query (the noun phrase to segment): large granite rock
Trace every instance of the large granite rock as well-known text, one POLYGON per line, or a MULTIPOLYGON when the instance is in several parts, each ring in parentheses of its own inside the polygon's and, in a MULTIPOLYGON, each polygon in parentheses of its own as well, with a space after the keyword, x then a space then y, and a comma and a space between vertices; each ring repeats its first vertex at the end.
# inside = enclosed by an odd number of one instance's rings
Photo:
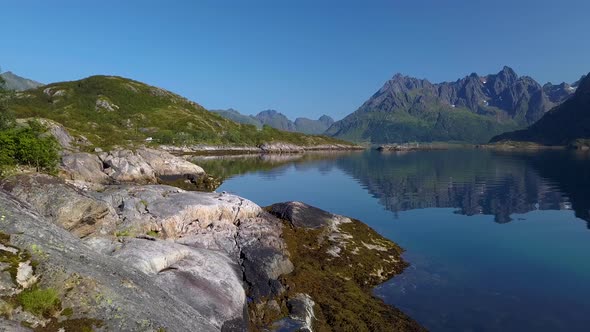
MULTIPOLYGON (((15 321, 23 322, 41 330, 44 326, 62 327, 72 323, 99 326, 106 331, 197 331, 244 330, 244 323, 247 319, 244 308, 245 296, 235 264, 224 254, 203 249, 198 250, 165 241, 131 240, 122 244, 114 244, 115 251, 97 250, 59 226, 49 222, 12 196, 0 191, 0 210, 4 217, 0 225, 0 232, 3 243, 19 251, 15 258, 26 259, 25 251, 29 251, 36 267, 34 271, 38 289, 53 289, 60 298, 61 308, 69 308, 68 312, 59 310, 50 316, 36 317, 22 310, 20 306, 7 308, 11 311, 0 318, 0 326, 18 326, 15 321)), ((100 242, 109 240, 96 238, 92 241, 100 242)))
POLYGON ((140 184, 156 182, 156 175, 153 169, 144 158, 130 150, 116 150, 109 153, 101 153, 99 157, 104 165, 104 172, 116 182, 134 182, 140 184))
POLYGON ((116 150, 109 152, 102 152, 97 155, 86 153, 77 153, 65 154, 62 159, 62 176, 69 180, 94 184, 126 183, 143 184, 155 184, 161 176, 184 176, 194 180, 205 175, 204 169, 179 157, 174 156, 167 152, 146 148, 141 148, 135 151, 127 150, 116 150))
POLYGON ((288 256, 282 234, 282 223, 249 200, 231 194, 185 191, 174 187, 159 185, 147 186, 111 186, 104 191, 94 195, 115 207, 120 218, 119 231, 132 235, 152 234, 157 233, 158 237, 171 240, 191 247, 222 251, 240 263, 251 297, 257 298, 281 292, 277 279, 280 275, 290 273, 293 268, 288 256))
POLYGON ((245 291, 242 285, 241 270, 237 262, 221 252, 191 247, 166 241, 152 241, 137 239, 128 239, 118 250, 113 253, 114 257, 152 277, 155 284, 199 312, 204 317, 216 326, 221 328, 225 322, 235 325, 238 320, 245 331, 247 328, 247 318, 243 316, 246 303, 245 291))
POLYGON ((144 159, 153 170, 155 174, 159 176, 176 175, 197 175, 205 173, 202 168, 182 158, 174 156, 167 152, 153 149, 142 148, 137 150, 137 155, 144 159))
POLYGON ((0 189, 10 193, 22 201, 31 205, 35 211, 54 223, 71 232, 78 237, 85 237, 90 235, 105 236, 113 233, 118 219, 115 209, 105 202, 96 199, 58 178, 42 174, 24 174, 7 178, 0 182, 0 189))
MULTIPOLYGON (((197 312, 197 316, 215 328, 229 330, 244 330, 247 324, 245 294, 255 300, 280 294, 283 290, 277 279, 293 270, 282 235, 283 223, 252 202, 237 196, 223 193, 188 192, 175 187, 160 185, 105 185, 100 192, 80 189, 58 178, 41 174, 23 174, 6 179, 0 183, 0 190, 12 194, 4 199, 17 205, 18 212, 44 216, 33 218, 32 223, 48 222, 66 230, 76 237, 86 239, 72 247, 86 246, 111 264, 129 266, 150 277, 150 287, 156 287, 197 312)), ((45 246, 63 242, 58 248, 66 248, 68 242, 50 237, 31 245, 47 263, 46 267, 47 275, 32 275, 31 262, 23 262, 17 268, 22 282, 1 282, 8 294, 13 294, 18 284, 29 286, 39 279, 48 286, 55 287, 69 283, 69 278, 79 272, 53 274, 62 267, 56 267, 52 254, 46 251, 45 246)), ((88 154, 81 154, 76 163, 80 166, 78 174, 95 173, 87 169, 100 169, 97 160, 88 154)), ((88 310, 83 303, 72 298, 63 299, 73 307, 82 307, 94 319, 103 320, 106 314, 95 310, 88 310)), ((89 280, 83 279, 99 288, 105 286, 92 275, 89 280)), ((95 264, 94 258, 87 258, 81 249, 83 263, 95 264)), ((49 319, 35 321, 35 324, 53 324, 49 319)), ((35 236, 43 237, 41 228, 35 227, 35 236)), ((31 323, 32 318, 18 318, 31 323)), ((7 210, 0 205, 0 211, 7 210)), ((125 325, 118 325, 125 331, 125 325)))
POLYGON ((102 161, 96 155, 88 153, 72 153, 70 154, 66 154, 62 156, 61 167, 61 175, 66 179, 74 181, 85 182, 96 184, 107 184, 112 180, 108 175, 104 173, 104 169, 102 161))

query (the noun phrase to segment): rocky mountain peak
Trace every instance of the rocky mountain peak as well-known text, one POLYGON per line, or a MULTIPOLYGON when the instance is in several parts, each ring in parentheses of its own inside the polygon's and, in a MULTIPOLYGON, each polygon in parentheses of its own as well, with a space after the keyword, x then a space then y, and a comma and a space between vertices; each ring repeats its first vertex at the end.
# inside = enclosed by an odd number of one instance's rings
POLYGON ((5 72, 1 73, 0 77, 5 81, 4 88, 8 89, 8 90, 23 91, 31 89, 38 87, 43 86, 43 84, 17 75, 10 71, 5 72))
POLYGON ((576 90, 576 95, 590 95, 590 72, 589 74, 585 76, 578 81, 578 86, 576 90))
POLYGON ((508 78, 510 78, 517 79, 518 77, 517 73, 510 67, 506 66, 502 67, 504 68, 497 74, 508 78))
POLYGON ((403 73, 396 73, 392 78, 391 80, 402 80, 408 76, 401 74, 403 73))
POLYGON ((357 140, 370 140, 375 143, 440 140, 460 140, 472 142, 488 141, 493 135, 532 124, 539 119, 548 111, 572 96, 574 89, 565 85, 548 85, 544 88, 529 76, 520 77, 511 67, 505 66, 495 74, 479 76, 476 72, 455 81, 433 84, 425 79, 419 79, 398 74, 389 80, 356 111, 342 120, 333 124, 326 133, 333 136, 357 140), (472 135, 466 136, 466 128, 473 129, 472 135))
POLYGON ((273 116, 277 115, 281 115, 283 114, 273 109, 269 109, 267 110, 261 111, 261 112, 257 114, 262 116, 264 115, 273 116))
POLYGON ((334 119, 331 117, 327 115, 323 115, 317 120, 329 126, 333 123, 334 123, 334 119))

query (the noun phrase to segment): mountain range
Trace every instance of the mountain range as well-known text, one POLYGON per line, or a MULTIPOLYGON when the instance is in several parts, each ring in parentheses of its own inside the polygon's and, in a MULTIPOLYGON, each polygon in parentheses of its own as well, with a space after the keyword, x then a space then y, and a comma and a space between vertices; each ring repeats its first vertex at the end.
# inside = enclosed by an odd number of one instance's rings
POLYGON ((327 130, 326 134, 344 139, 374 143, 384 143, 418 141, 457 141, 477 143, 487 142, 492 137, 507 131, 524 128, 541 118, 545 113, 571 96, 576 89, 576 84, 571 85, 564 83, 557 85, 549 83, 542 86, 529 76, 518 76, 512 68, 504 67, 499 73, 482 76, 474 73, 456 81, 434 84, 425 79, 419 79, 398 74, 388 81, 356 111, 334 124, 327 130))
POLYGON ((579 139, 590 139, 590 73, 577 82, 574 95, 558 106, 548 112, 539 120, 526 129, 505 133, 492 138, 491 142, 510 141, 521 141, 532 142, 547 145, 568 145, 579 139))
POLYGON ((4 87, 6 90, 23 91, 39 87, 44 85, 44 84, 19 76, 9 71, 1 74, 0 75, 5 82, 4 87))
POLYGON ((42 116, 68 124, 70 128, 97 137, 100 144, 113 139, 125 140, 136 136, 155 137, 165 140, 183 140, 185 135, 209 143, 255 144, 267 136, 281 137, 285 141, 302 142, 301 137, 289 136, 288 132, 318 135, 322 134, 345 140, 378 144, 383 143, 417 141, 457 141, 477 143, 506 141, 528 141, 546 145, 567 145, 578 139, 590 139, 590 74, 571 84, 565 83, 557 84, 547 83, 542 86, 530 77, 517 75, 510 67, 504 67, 499 73, 483 76, 472 74, 456 81, 433 84, 428 81, 397 74, 356 111, 337 122, 325 114, 316 120, 299 117, 293 121, 276 110, 263 111, 254 116, 244 115, 233 109, 211 111, 230 121, 222 123, 199 105, 167 91, 124 78, 109 76, 94 76, 79 81, 55 83, 47 85, 7 72, 1 74, 6 88, 17 91, 17 97, 10 104, 19 116, 42 116), (186 105, 187 126, 167 123, 160 111, 165 106, 169 108, 167 116, 173 113, 184 119, 185 115, 179 108, 186 105), (99 118, 114 126, 106 133, 93 133, 99 118), (265 125, 279 130, 274 133, 262 133, 265 125), (237 123, 256 126, 258 130, 254 132, 247 126, 233 126, 237 123), (143 105, 146 112, 140 114, 138 106, 143 105), (77 107, 76 112, 72 112, 72 107, 77 107))
POLYGON ((229 109, 225 110, 211 110, 226 118, 239 123, 256 125, 255 126, 261 129, 263 125, 267 125, 276 129, 293 132, 298 132, 315 135, 323 134, 334 122, 332 118, 326 115, 323 115, 316 120, 301 117, 297 118, 293 121, 283 114, 275 110, 266 110, 261 112, 254 116, 250 115, 244 115, 233 109, 229 109))

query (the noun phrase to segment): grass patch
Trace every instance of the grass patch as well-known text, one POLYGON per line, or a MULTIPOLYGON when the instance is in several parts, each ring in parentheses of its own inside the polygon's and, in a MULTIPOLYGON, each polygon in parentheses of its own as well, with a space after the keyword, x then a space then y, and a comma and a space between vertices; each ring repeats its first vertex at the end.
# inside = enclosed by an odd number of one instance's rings
POLYGON ((146 235, 153 237, 158 237, 159 233, 160 232, 153 230, 151 230, 147 232, 146 235))
POLYGON ((51 288, 41 289, 34 287, 27 289, 21 292, 17 297, 24 310, 39 316, 49 317, 58 312, 61 304, 58 293, 55 289, 51 288))
POLYGON ((71 317, 73 314, 73 309, 69 307, 64 309, 63 309, 61 313, 61 315, 65 316, 66 317, 71 317))
POLYGON ((127 237, 131 236, 131 231, 128 229, 124 230, 115 232, 115 237, 127 237))

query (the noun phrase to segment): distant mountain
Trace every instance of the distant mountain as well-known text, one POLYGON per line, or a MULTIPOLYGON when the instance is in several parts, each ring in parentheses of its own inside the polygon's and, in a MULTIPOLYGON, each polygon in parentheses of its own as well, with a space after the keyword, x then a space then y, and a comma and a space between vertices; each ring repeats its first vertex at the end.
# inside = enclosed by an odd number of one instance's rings
POLYGON ((559 104, 573 94, 575 87, 566 84, 558 85, 547 84, 543 87, 530 77, 525 76, 519 77, 510 67, 504 67, 498 74, 480 76, 474 73, 457 81, 434 84, 424 79, 418 79, 397 74, 390 80, 355 112, 332 125, 326 133, 335 137, 357 141, 367 141, 373 143, 383 143, 417 141, 443 141, 486 142, 492 137, 506 131, 523 128, 541 118, 546 111, 559 104))
POLYGON ((252 124, 261 129, 262 125, 267 125, 279 130, 297 132, 308 134, 319 135, 323 134, 334 122, 332 118, 326 115, 322 115, 318 120, 314 120, 301 117, 292 121, 283 114, 275 110, 268 110, 260 112, 255 116, 242 114, 231 108, 227 110, 211 110, 222 116, 233 121, 244 124, 252 124))
POLYGON ((5 82, 4 88, 8 90, 23 91, 39 87, 44 85, 44 84, 25 78, 19 76, 9 71, 1 74, 0 75, 3 78, 5 82))
POLYGON ((262 124, 267 125, 280 130, 287 131, 296 131, 294 123, 283 114, 275 110, 266 110, 259 113, 255 116, 262 124))
POLYGON ((211 112, 214 112, 226 118, 238 123, 244 124, 248 124, 256 126, 258 128, 262 128, 263 124, 256 118, 252 116, 244 115, 240 113, 236 110, 230 108, 226 110, 211 110, 211 112))
POLYGON ((318 120, 314 120, 300 117, 295 120, 294 123, 296 131, 307 134, 317 134, 315 135, 323 134, 335 121, 330 117, 326 115, 322 115, 318 120))
POLYGON ((590 139, 590 74, 579 81, 575 86, 575 94, 560 105, 549 111, 538 121, 526 129, 507 133, 492 138, 491 142, 508 141, 522 141, 533 142, 546 145, 567 145, 577 139, 590 139))

